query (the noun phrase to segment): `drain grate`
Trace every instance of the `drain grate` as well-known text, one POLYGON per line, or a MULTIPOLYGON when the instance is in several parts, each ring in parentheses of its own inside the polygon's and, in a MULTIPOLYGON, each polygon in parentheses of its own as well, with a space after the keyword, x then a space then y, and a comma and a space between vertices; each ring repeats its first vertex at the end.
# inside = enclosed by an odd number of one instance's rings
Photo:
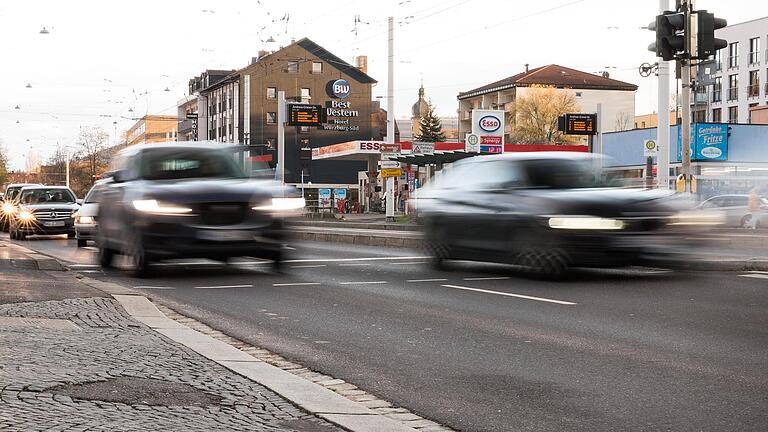
POLYGON ((0 327, 8 329, 19 328, 30 329, 28 328, 39 329, 62 330, 70 330, 77 331, 81 329, 70 320, 60 319, 30 318, 24 317, 0 317, 0 327))
POLYGON ((62 385, 46 389, 47 392, 70 397, 74 399, 124 403, 130 405, 178 406, 204 406, 219 405, 222 399, 187 384, 151 379, 128 377, 119 377, 104 381, 62 385))

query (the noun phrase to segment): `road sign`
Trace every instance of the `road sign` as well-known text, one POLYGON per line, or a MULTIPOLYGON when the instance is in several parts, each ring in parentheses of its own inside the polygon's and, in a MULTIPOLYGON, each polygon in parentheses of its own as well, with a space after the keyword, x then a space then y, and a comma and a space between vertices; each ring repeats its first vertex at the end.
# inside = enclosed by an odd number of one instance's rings
POLYGON ((656 141, 654 140, 645 140, 644 143, 644 156, 648 157, 649 156, 656 156, 658 152, 658 145, 656 141))
POLYGON ((468 153, 480 153, 480 139, 478 135, 474 134, 468 134, 465 138, 465 151, 468 153))
POLYGON ((319 126, 322 122, 322 111, 323 109, 321 105, 299 104, 288 104, 288 126, 319 126))
POLYGON ((435 148, 435 144, 432 142, 422 142, 414 141, 412 144, 412 155, 430 155, 434 154, 435 148))
POLYGON ((400 177, 402 174, 402 169, 398 168, 383 168, 381 171, 381 175, 383 178, 392 177, 400 177))
POLYGON ((381 160, 380 163, 380 167, 383 169, 400 169, 401 167, 401 163, 397 161, 385 160, 381 160))
POLYGON ((198 119, 198 113, 194 112, 189 112, 191 113, 186 113, 186 118, 191 120, 192 119, 198 119))

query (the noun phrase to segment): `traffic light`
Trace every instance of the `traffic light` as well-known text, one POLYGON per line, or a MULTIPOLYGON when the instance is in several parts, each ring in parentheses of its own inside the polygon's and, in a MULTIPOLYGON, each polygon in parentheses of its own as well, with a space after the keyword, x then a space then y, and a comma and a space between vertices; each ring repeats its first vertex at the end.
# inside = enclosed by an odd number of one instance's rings
POLYGON ((700 10, 696 12, 698 28, 697 41, 698 50, 696 54, 697 59, 705 60, 714 54, 718 50, 728 46, 728 42, 723 39, 714 38, 715 30, 725 27, 728 22, 724 19, 715 17, 714 14, 710 13, 705 10, 700 10))
POLYGON ((648 47, 649 51, 655 52, 657 56, 666 61, 674 60, 677 53, 685 51, 685 38, 684 34, 685 26, 685 13, 681 12, 665 11, 664 14, 657 16, 655 21, 649 24, 648 28, 656 33, 656 41, 648 47))

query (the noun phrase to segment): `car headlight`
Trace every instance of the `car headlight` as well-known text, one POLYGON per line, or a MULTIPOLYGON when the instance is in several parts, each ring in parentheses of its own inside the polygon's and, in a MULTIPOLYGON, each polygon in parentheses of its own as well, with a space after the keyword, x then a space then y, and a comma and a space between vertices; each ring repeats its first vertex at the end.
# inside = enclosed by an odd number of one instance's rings
POLYGON ((268 203, 252 207, 253 210, 276 211, 286 211, 297 210, 305 207, 306 203, 303 197, 296 198, 294 197, 275 197, 268 203))
POLYGON ((190 208, 178 206, 174 204, 166 203, 151 199, 146 200, 136 200, 132 201, 133 206, 136 210, 147 213, 173 215, 182 215, 192 213, 192 209, 190 208))
POLYGON ((2 212, 7 215, 9 215, 15 212, 15 206, 9 203, 4 203, 2 206, 2 212))
POLYGON ((678 226, 712 226, 721 225, 725 222, 723 213, 715 211, 684 211, 676 214, 670 220, 669 225, 678 226))
POLYGON ((551 228, 556 229, 585 230, 618 230, 624 227, 623 221, 615 219, 584 216, 568 216, 564 217, 552 217, 548 219, 548 224, 551 228))
POLYGON ((21 210, 18 215, 18 219, 22 221, 23 222, 30 222, 34 220, 35 220, 35 216, 32 212, 25 210, 21 210))
POLYGON ((81 224, 93 224, 94 222, 94 218, 90 216, 77 216, 76 219, 76 223, 81 224))

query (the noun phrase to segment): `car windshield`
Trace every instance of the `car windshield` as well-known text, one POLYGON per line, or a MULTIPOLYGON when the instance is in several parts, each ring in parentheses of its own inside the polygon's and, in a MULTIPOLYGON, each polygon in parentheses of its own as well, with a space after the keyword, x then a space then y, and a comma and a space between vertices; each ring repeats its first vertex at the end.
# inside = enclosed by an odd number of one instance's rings
POLYGON ((195 178, 242 178, 246 177, 243 171, 235 162, 233 156, 218 150, 190 149, 164 149, 145 152, 142 158, 141 177, 147 180, 173 180, 195 178))
POLYGON ((538 160, 530 160, 521 162, 526 173, 528 186, 535 188, 564 189, 593 188, 621 186, 619 181, 608 172, 602 170, 599 166, 599 160, 593 159, 576 160, 570 159, 540 159, 538 160))
POLYGON ((59 203, 75 203, 76 201, 75 197, 69 190, 63 189, 34 189, 22 191, 21 198, 21 203, 33 205, 36 204, 59 203))
POLYGON ((21 189, 22 188, 9 188, 8 192, 7 193, 7 199, 10 200, 14 200, 18 195, 21 189))

